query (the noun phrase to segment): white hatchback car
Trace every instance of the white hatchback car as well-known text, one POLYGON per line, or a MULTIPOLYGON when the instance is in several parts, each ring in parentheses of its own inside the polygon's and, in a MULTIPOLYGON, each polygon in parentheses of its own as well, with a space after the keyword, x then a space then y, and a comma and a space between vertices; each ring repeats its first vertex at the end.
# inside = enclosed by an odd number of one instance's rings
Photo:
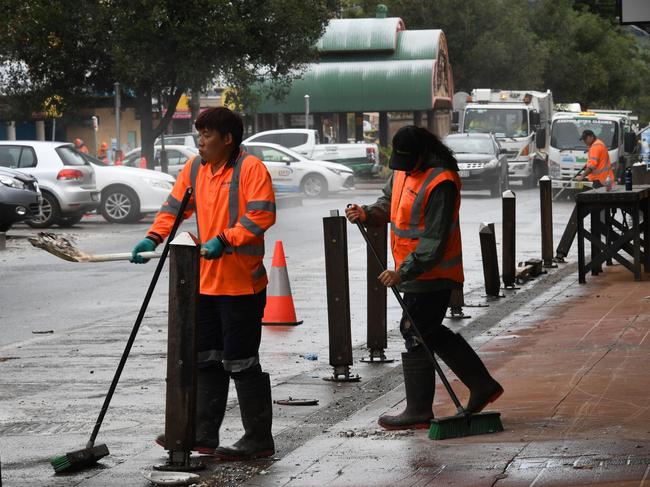
MULTIPOLYGON (((198 149, 192 147, 180 145, 169 145, 165 144, 165 150, 167 155, 168 167, 168 173, 176 178, 187 161, 190 160, 198 154, 198 149)), ((123 160, 123 165, 133 167, 141 167, 140 158, 141 160, 141 148, 136 148, 126 154, 123 160)), ((155 169, 161 172, 160 160, 161 162, 161 146, 156 145, 154 159, 155 169)))
POLYGON ((40 216, 25 222, 31 226, 37 228, 47 228, 54 224, 61 226, 70 226, 80 221, 84 214, 97 208, 100 203, 100 194, 96 187, 94 167, 76 151, 71 143, 44 141, 6 140, 0 142, 0 165, 18 170, 36 177, 42 193, 40 216))
POLYGON ((92 163, 95 171, 97 187, 101 192, 101 204, 99 210, 106 220, 113 223, 122 223, 138 221, 146 214, 158 212, 174 185, 175 179, 170 175, 156 171, 131 167, 108 165, 93 156, 83 155, 86 159, 92 163))
POLYGON ((325 196, 329 192, 336 192, 350 189, 354 189, 354 181, 353 170, 341 164, 327 161, 312 160, 292 150, 276 144, 268 143, 246 143, 241 146, 243 150, 263 161, 271 176, 274 189, 279 192, 302 192, 309 197, 318 197, 325 196))

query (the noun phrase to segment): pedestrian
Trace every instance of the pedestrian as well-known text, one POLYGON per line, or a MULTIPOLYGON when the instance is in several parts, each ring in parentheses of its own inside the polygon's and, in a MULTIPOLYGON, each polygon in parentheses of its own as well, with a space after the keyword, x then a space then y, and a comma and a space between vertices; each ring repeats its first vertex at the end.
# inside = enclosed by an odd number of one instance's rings
POLYGON ((74 142, 75 148, 80 152, 87 154, 89 153, 89 151, 82 139, 78 138, 76 138, 74 142))
POLYGON ((378 422, 384 429, 413 429, 428 428, 433 417, 432 408, 435 386, 435 371, 426 351, 425 346, 438 355, 470 390, 470 399, 465 409, 472 414, 478 412, 503 393, 503 388, 490 374, 478 356, 461 335, 453 332, 442 324, 448 305, 452 289, 461 289, 464 279, 459 216, 461 184, 455 159, 452 152, 434 134, 423 128, 407 125, 395 133, 389 167, 394 170, 383 190, 383 194, 374 204, 366 206, 351 205, 346 211, 347 218, 353 223, 360 222, 369 226, 391 224, 391 245, 396 270, 386 270, 379 275, 379 282, 388 287, 396 286, 403 294, 405 304, 424 340, 421 342, 405 315, 401 319, 400 330, 405 341, 406 352, 402 354, 402 360, 406 397, 406 409, 398 415, 381 415, 378 422))
POLYGON ((610 184, 614 182, 614 177, 607 147, 601 139, 597 138, 592 130, 587 129, 583 131, 579 140, 584 141, 588 148, 588 159, 584 169, 583 174, 576 175, 575 180, 580 181, 586 178, 593 183, 593 188, 596 188, 607 185, 607 178, 609 178, 610 184))
POLYGON ((98 153, 98 157, 103 163, 107 164, 111 163, 108 157, 108 145, 106 142, 102 142, 99 149, 98 153))
MULTIPOLYGON (((133 248, 131 262, 139 263, 146 262, 137 253, 154 250, 169 235, 181 201, 187 187, 195 189, 184 218, 196 212, 198 232, 202 240, 200 271, 200 292, 198 308, 198 360, 196 438, 195 450, 225 460, 241 460, 271 456, 275 452, 272 434, 272 406, 269 374, 262 371, 259 360, 262 320, 266 299, 267 274, 263 264, 265 231, 275 223, 275 200, 270 175, 261 161, 240 149, 244 125, 240 116, 225 107, 214 107, 201 113, 195 123, 199 136, 199 154, 182 169, 168 198, 157 215, 145 238, 133 248), (225 413, 230 377, 234 379, 244 431, 244 436, 230 447, 219 446, 219 430, 225 413)), ((165 438, 162 434, 155 441, 165 447, 165 438)))

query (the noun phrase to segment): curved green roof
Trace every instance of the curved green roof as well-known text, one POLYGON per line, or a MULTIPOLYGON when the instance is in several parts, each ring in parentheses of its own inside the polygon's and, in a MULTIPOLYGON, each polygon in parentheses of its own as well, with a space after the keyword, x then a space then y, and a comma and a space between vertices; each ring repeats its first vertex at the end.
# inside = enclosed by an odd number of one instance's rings
POLYGON ((377 51, 394 51, 396 46, 396 33, 404 28, 404 24, 401 18, 369 18, 365 19, 331 19, 323 35, 316 45, 317 49, 322 53, 345 53, 362 51, 366 52, 377 51))
POLYGON ((395 111, 408 110, 420 110, 433 107, 433 82, 434 60, 416 60, 414 61, 385 61, 381 62, 329 63, 313 64, 301 79, 294 82, 288 95, 283 101, 278 102, 272 99, 266 99, 259 108, 258 113, 300 113, 304 111, 304 95, 310 95, 310 111, 315 112, 395 111))
POLYGON ((263 99, 256 113, 303 113, 305 108, 304 95, 310 95, 310 111, 315 112, 411 111, 431 109, 440 105, 450 107, 453 94, 453 86, 444 33, 438 29, 406 31, 400 18, 382 19, 333 19, 318 44, 321 55, 320 61, 309 65, 302 77, 292 82, 288 95, 284 100, 278 101, 270 97, 263 99))

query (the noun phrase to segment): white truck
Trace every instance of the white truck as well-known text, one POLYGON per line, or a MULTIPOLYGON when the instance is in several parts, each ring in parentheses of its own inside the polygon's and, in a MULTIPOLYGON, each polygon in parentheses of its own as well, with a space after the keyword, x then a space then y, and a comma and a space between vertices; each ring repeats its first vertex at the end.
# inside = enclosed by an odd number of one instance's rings
POLYGON ((345 165, 353 169, 355 176, 375 176, 379 171, 379 157, 377 144, 367 143, 321 144, 318 131, 313 129, 276 129, 257 133, 245 139, 242 143, 260 142, 277 144, 293 150, 305 156, 309 159, 331 161, 345 165))
POLYGON ((558 112, 552 117, 548 152, 549 162, 549 175, 552 181, 552 186, 558 193, 562 187, 571 191, 563 193, 570 196, 577 190, 585 189, 591 186, 590 182, 572 181, 586 163, 588 148, 580 138, 583 131, 587 129, 592 130, 597 138, 601 139, 608 148, 609 156, 615 176, 619 177, 625 168, 624 157, 625 153, 634 151, 636 136, 629 128, 629 117, 624 114, 608 113, 598 113, 594 111, 587 112, 558 112))
POLYGON ((507 152, 509 180, 521 180, 527 187, 535 187, 540 177, 546 174, 548 170, 546 150, 548 146, 550 123, 553 112, 553 98, 550 89, 545 92, 522 90, 474 89, 471 93, 471 100, 465 107, 459 124, 460 132, 465 133, 480 132, 493 133, 501 145, 507 152))

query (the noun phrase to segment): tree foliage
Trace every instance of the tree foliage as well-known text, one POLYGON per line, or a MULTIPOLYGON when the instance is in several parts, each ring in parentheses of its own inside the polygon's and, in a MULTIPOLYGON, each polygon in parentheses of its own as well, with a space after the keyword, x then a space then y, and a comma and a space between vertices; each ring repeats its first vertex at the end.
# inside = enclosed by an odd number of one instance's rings
POLYGON ((312 47, 321 34, 334 9, 332 0, 87 0, 80 2, 73 0, 4 0, 6 15, 0 28, 0 56, 9 87, 6 91, 36 111, 47 97, 57 93, 63 99, 68 111, 74 111, 80 99, 89 95, 112 94, 112 84, 117 81, 126 94, 134 97, 141 120, 143 151, 149 163, 153 164, 153 140, 164 130, 171 119, 180 96, 186 91, 198 91, 218 81, 234 88, 234 92, 244 98, 251 83, 264 79, 286 82, 315 54, 312 47), (166 108, 166 115, 158 121, 152 120, 152 99, 162 100, 166 108))
POLYGON ((403 18, 408 29, 442 29, 446 36, 456 89, 489 88, 552 90, 556 102, 579 102, 585 107, 634 109, 645 122, 650 119, 648 84, 650 73, 650 53, 647 47, 641 48, 636 40, 616 23, 616 0, 425 0, 350 0, 341 2, 341 14, 348 17, 373 16, 378 2, 389 6, 389 15, 403 18))

